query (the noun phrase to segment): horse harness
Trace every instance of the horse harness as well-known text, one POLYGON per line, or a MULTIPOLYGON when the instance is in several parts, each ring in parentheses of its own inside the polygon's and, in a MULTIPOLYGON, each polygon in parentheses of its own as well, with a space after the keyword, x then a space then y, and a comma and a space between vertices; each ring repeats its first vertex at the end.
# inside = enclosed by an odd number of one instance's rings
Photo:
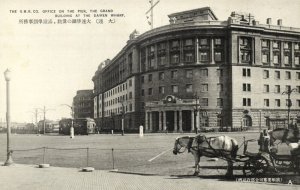
POLYGON ((200 136, 204 138, 198 139, 197 140, 198 147, 192 147, 193 140, 197 138, 191 138, 188 144, 188 149, 189 153, 191 148, 192 149, 199 152, 197 153, 201 156, 203 155, 203 151, 204 152, 209 155, 215 157, 213 156, 220 155, 222 157, 226 158, 226 154, 223 153, 226 152, 230 152, 225 150, 224 151, 225 145, 225 141, 223 142, 222 149, 216 149, 212 147, 211 143, 211 139, 215 138, 216 137, 211 137, 207 138, 206 136, 200 136), (208 147, 202 147, 198 145, 204 142, 206 142, 208 145, 208 147), (208 151, 211 150, 212 150, 212 152, 208 151))
POLYGON ((287 129, 285 129, 284 132, 282 139, 282 143, 286 142, 289 130, 287 129))
MULTIPOLYGON (((294 139, 296 143, 297 139, 298 141, 297 137, 299 134, 299 130, 296 126, 295 129, 293 131, 293 135, 292 139, 289 139, 291 142, 294 142, 294 139)), ((285 143, 288 139, 286 138, 288 137, 289 129, 285 129, 284 132, 283 136, 281 141, 283 142, 281 143, 285 143)))

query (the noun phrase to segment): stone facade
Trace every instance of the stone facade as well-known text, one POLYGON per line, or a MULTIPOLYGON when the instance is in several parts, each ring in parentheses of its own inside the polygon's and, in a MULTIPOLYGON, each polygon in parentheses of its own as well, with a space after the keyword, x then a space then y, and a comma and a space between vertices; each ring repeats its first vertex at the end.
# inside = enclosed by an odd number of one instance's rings
POLYGON ((94 116, 94 107, 93 90, 78 90, 75 97, 73 99, 74 118, 93 118, 94 116))
POLYGON ((189 132, 201 129, 238 128, 252 128, 267 127, 267 119, 274 116, 283 118, 287 117, 286 95, 281 94, 285 91, 295 89, 290 97, 292 102, 291 117, 295 118, 299 116, 300 106, 300 66, 299 62, 300 52, 300 29, 282 26, 282 20, 279 25, 261 24, 255 20, 253 15, 246 13, 233 12, 227 21, 219 21, 210 8, 207 7, 169 15, 170 25, 159 27, 139 35, 135 30, 126 45, 114 58, 101 64, 93 77, 95 95, 94 102, 99 106, 95 106, 95 119, 102 130, 120 129, 123 118, 126 131, 137 131, 140 124, 144 125, 147 132, 189 132), (167 100, 171 97, 172 101, 167 100))

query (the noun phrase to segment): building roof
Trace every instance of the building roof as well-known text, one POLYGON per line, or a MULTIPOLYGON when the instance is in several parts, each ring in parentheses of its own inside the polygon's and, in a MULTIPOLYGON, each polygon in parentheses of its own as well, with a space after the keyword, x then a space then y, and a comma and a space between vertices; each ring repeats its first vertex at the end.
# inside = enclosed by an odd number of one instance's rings
POLYGON ((211 7, 202 7, 204 8, 200 8, 184 11, 175 13, 168 15, 169 18, 176 17, 177 20, 184 19, 184 20, 194 18, 203 18, 200 20, 206 20, 201 16, 206 15, 210 16, 211 20, 218 20, 218 19, 210 8, 211 7))

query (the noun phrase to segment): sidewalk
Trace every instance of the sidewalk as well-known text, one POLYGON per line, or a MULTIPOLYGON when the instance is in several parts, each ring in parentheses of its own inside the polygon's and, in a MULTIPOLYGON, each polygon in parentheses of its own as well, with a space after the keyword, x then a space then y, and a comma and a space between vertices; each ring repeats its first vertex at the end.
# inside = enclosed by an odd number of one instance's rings
POLYGON ((146 176, 129 174, 125 174, 101 170, 96 170, 92 172, 82 172, 78 169, 74 168, 62 168, 58 167, 42 168, 37 168, 37 166, 16 164, 8 167, 4 166, 0 163, 0 190, 78 190, 90 190, 94 189, 115 190, 162 190, 160 189, 169 190, 181 190, 185 189, 189 190, 212 189, 220 190, 233 189, 237 190, 240 189, 253 189, 258 188, 266 190, 268 189, 272 190, 285 188, 292 189, 296 189, 300 186, 290 186, 274 184, 266 184, 244 183, 232 181, 219 181, 215 179, 202 179, 198 177, 187 176, 181 177, 159 176, 146 176))

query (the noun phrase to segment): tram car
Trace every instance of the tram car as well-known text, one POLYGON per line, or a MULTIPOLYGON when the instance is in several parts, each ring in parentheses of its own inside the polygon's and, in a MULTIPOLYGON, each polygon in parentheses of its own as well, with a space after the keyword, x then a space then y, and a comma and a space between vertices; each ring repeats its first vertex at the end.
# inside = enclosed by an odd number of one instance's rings
POLYGON ((70 135, 70 128, 72 121, 72 119, 66 118, 62 119, 59 121, 59 134, 68 135, 70 135))
POLYGON ((44 120, 42 120, 38 122, 38 133, 40 134, 49 133, 53 133, 55 132, 54 128, 55 130, 55 125, 57 125, 57 123, 53 121, 49 120, 45 120, 45 127, 44 124, 44 120), (45 128, 45 133, 44 131, 45 128))
MULTIPOLYGON (((84 135, 93 134, 95 133, 96 125, 95 121, 93 119, 89 118, 76 118, 78 119, 74 119, 73 125, 74 129, 74 134, 77 135, 84 135)), ((64 119, 60 120, 59 125, 59 134, 68 135, 70 135, 70 128, 72 124, 72 119, 67 118, 69 119, 64 119)))

